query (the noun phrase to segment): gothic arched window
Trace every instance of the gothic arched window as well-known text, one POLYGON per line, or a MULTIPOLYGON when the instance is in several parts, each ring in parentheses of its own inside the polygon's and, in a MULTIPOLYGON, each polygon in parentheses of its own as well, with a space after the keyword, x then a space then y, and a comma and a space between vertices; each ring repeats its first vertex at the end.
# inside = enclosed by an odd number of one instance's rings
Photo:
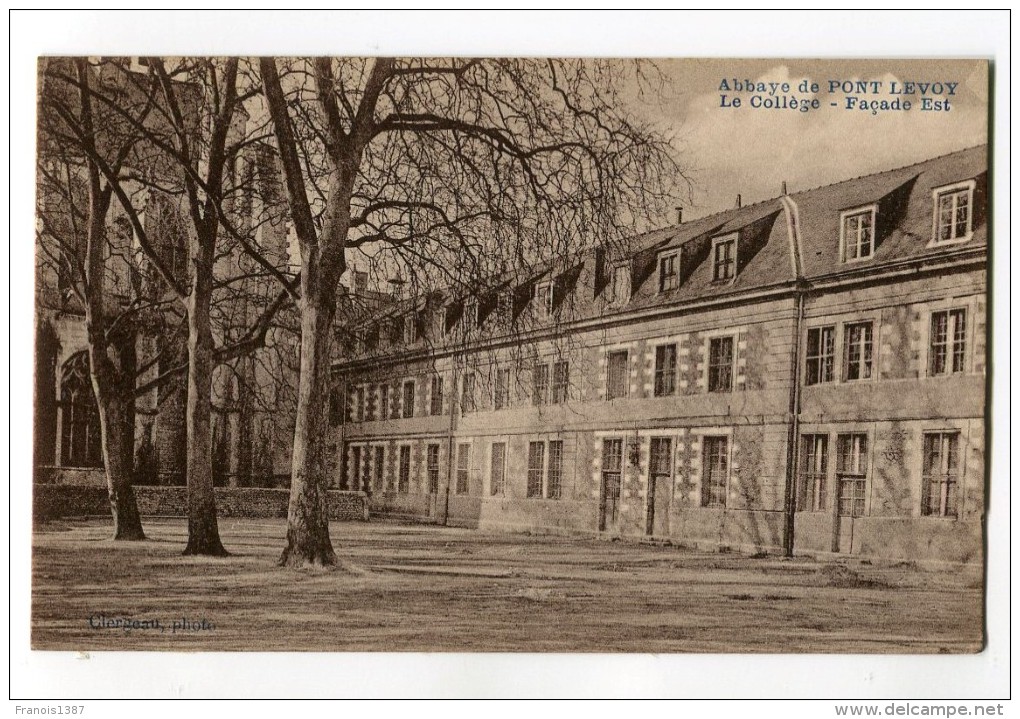
POLYGON ((150 196, 146 212, 148 231, 162 262, 178 282, 186 283, 188 278, 188 236, 179 209, 171 198, 161 193, 153 192, 150 196))
POLYGON ((101 467, 102 463, 99 418, 90 378, 88 354, 82 351, 69 358, 63 365, 61 380, 61 465, 72 467, 101 467))

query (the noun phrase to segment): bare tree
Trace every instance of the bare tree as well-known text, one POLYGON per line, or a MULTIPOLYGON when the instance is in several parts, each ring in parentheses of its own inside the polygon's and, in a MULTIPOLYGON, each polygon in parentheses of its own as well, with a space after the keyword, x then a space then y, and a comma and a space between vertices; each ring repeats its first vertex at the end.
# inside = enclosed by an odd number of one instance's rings
MULTIPOLYGON (((76 298, 85 315, 91 381, 99 412, 102 454, 114 524, 114 540, 145 539, 132 487, 134 385, 136 378, 132 324, 147 304, 137 293, 138 285, 122 273, 119 284, 111 268, 119 261, 122 268, 130 268, 130 243, 123 237, 108 237, 107 225, 114 188, 104 180, 98 157, 106 154, 108 166, 118 173, 132 154, 139 138, 136 133, 120 132, 124 126, 99 128, 91 102, 92 73, 85 59, 48 68, 48 75, 64 74, 72 83, 62 88, 44 87, 40 104, 38 245, 58 269, 63 291, 76 298)), ((151 103, 141 102, 132 107, 140 123, 151 110, 151 103)))
POLYGON ((680 191, 680 173, 667 140, 640 122, 624 100, 632 86, 653 80, 654 68, 640 65, 628 68, 618 61, 429 59, 344 59, 278 60, 262 58, 260 64, 266 102, 283 163, 291 214, 301 253, 301 363, 286 547, 280 561, 286 565, 332 565, 337 562, 328 531, 323 437, 338 284, 355 250, 391 258, 394 266, 449 274, 461 285, 556 258, 631 234, 644 218, 662 217, 680 191))
MULTIPOLYGON (((242 104, 259 92, 252 73, 239 73, 239 60, 179 59, 169 69, 161 59, 147 60, 142 71, 124 69, 121 64, 100 61, 96 73, 116 80, 95 86, 87 60, 76 60, 77 73, 73 78, 56 70, 48 73, 50 80, 78 90, 78 102, 73 106, 63 101, 61 93, 50 93, 51 102, 62 125, 57 140, 75 147, 84 159, 96 187, 96 210, 105 212, 115 197, 140 249, 162 281, 168 300, 182 310, 187 322, 187 363, 171 368, 140 387, 121 386, 120 396, 125 402, 176 374, 188 372, 186 425, 189 538, 185 554, 225 555, 217 527, 213 478, 212 401, 214 368, 262 346, 275 314, 286 304, 292 292, 293 279, 284 275, 252 240, 252 231, 259 223, 248 217, 241 227, 232 216, 230 204, 246 189, 236 167, 247 148, 260 138, 247 127, 242 104), (244 331, 220 343, 212 320, 215 295, 231 294, 238 277, 217 276, 217 263, 237 267, 233 259, 243 251, 265 275, 283 284, 244 331), (185 210, 189 226, 184 267, 174 268, 155 247, 143 217, 154 193, 169 196, 185 210), (100 131, 91 118, 97 107, 105 119, 100 131), (110 151, 120 141, 127 147, 118 154, 110 151)), ((95 259, 102 265, 102 250, 95 259)))

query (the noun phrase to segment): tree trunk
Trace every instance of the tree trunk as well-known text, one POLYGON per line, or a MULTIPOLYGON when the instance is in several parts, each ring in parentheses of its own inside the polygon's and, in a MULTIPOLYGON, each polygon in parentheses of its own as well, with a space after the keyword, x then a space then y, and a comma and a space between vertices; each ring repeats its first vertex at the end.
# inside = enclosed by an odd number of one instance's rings
POLYGON ((97 401, 101 435, 101 443, 114 529, 113 539, 133 541, 145 539, 133 489, 132 473, 133 467, 133 425, 130 403, 134 403, 133 395, 124 391, 118 391, 117 384, 112 377, 100 376, 107 365, 107 358, 97 356, 97 349, 90 344, 90 361, 94 393, 97 401))
POLYGON ((326 423, 332 323, 335 313, 335 293, 333 289, 317 287, 315 271, 302 274, 301 348, 298 398, 292 459, 291 491, 288 514, 287 545, 279 561, 282 566, 334 566, 338 562, 329 537, 327 494, 328 485, 323 452, 323 434, 328 431, 326 423))
POLYGON ((205 274, 200 267, 193 280, 194 287, 190 296, 188 317, 189 327, 188 345, 189 357, 188 385, 186 415, 187 455, 186 469, 188 494, 188 542, 183 554, 192 555, 225 556, 229 553, 224 548, 219 537, 214 493, 211 418, 212 400, 211 395, 214 364, 210 311, 212 283, 211 271, 205 274))

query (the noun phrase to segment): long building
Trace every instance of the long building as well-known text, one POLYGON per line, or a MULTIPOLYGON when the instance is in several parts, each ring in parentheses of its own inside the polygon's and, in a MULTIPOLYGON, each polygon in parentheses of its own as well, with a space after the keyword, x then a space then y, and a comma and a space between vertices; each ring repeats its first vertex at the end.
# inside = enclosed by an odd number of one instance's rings
POLYGON ((539 532, 577 532, 660 538, 689 545, 757 551, 828 552, 926 561, 981 562, 985 501, 987 253, 987 147, 980 146, 904 167, 791 194, 690 221, 638 237, 627 252, 605 248, 463 296, 450 293, 393 305, 365 327, 355 351, 336 362, 331 421, 336 431, 337 486, 370 492, 373 511, 416 516, 443 523, 539 532))

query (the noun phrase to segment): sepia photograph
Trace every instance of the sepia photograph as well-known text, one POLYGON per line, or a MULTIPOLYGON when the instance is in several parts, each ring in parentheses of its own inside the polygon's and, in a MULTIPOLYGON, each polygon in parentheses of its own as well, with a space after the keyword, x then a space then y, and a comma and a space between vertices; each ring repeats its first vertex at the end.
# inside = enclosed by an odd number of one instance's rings
POLYGON ((637 56, 429 53, 355 55, 337 45, 335 54, 39 54, 35 72, 34 194, 33 307, 12 308, 31 320, 31 384, 23 453, 31 457, 29 649, 33 655, 132 653, 245 653, 275 662, 307 652, 385 658, 397 654, 596 656, 659 655, 980 655, 988 650, 987 521, 992 497, 991 424, 992 63, 989 56, 757 57, 637 56))

